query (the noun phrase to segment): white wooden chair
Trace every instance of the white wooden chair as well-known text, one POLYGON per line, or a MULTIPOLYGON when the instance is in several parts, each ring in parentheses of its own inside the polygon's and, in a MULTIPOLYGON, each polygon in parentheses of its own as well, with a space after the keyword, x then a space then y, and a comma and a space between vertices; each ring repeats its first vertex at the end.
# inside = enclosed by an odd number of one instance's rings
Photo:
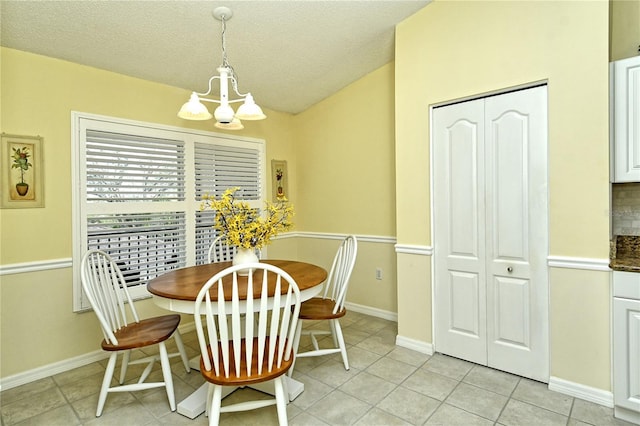
MULTIPOLYGON (((297 328, 294 345, 296 352, 296 358, 320 356, 336 353, 341 353, 345 369, 350 370, 346 347, 339 321, 347 312, 344 306, 350 278, 355 262, 357 254, 357 238, 352 235, 346 237, 342 242, 336 254, 327 280, 324 285, 322 296, 309 299, 302 303, 297 328), (304 320, 311 321, 319 321, 324 320, 329 321, 330 331, 320 330, 302 330, 304 320), (298 352, 301 334, 309 335, 314 349, 303 352, 298 352), (316 335, 332 335, 334 348, 320 348, 316 335)), ((290 377, 293 372, 293 367, 288 372, 290 377)))
POLYGON ((287 425, 286 407, 288 400, 284 379, 287 371, 293 363, 293 344, 300 307, 300 290, 291 276, 278 267, 261 262, 232 266, 217 274, 207 281, 197 296, 194 311, 196 330, 201 351, 200 369, 203 376, 209 383, 207 409, 210 425, 218 425, 220 413, 249 410, 276 404, 279 425, 287 425), (222 390, 224 386, 242 387, 272 380, 275 386, 275 399, 251 401, 221 406, 222 390), (252 273, 245 277, 239 276, 238 271, 251 267, 252 273), (203 315, 206 322, 206 332, 203 323, 203 315))
MULTIPOLYGON (((237 252, 237 247, 235 246, 229 245, 228 241, 225 235, 220 235, 214 239, 209 248, 207 262, 211 263, 228 261, 232 261, 234 257, 237 252)), ((258 249, 256 249, 256 254, 259 260, 261 257, 261 251, 258 249)))
POLYGON ((234 256, 237 251, 237 247, 229 245, 225 235, 218 235, 211 244, 209 248, 208 255, 208 263, 220 262, 227 261, 232 261, 234 256))
POLYGON ((187 372, 191 372, 180 334, 177 328, 180 322, 180 316, 176 314, 167 315, 140 320, 128 291, 121 270, 108 254, 99 250, 90 250, 83 256, 81 270, 81 280, 84 291, 100 323, 104 336, 102 343, 102 349, 111 353, 108 362, 101 387, 96 414, 98 418, 102 413, 108 393, 134 391, 165 386, 171 410, 175 412, 176 406, 169 357, 180 356, 187 372), (128 365, 146 363, 147 366, 136 383, 123 385, 128 365), (131 350, 158 344, 159 354, 146 357, 132 361, 130 357, 131 350), (145 382, 152 370, 154 364, 159 358, 163 375, 163 382, 145 382), (119 381, 119 385, 111 386, 117 357, 121 352, 123 356, 119 381), (169 355, 164 342, 173 336, 179 352, 169 355))

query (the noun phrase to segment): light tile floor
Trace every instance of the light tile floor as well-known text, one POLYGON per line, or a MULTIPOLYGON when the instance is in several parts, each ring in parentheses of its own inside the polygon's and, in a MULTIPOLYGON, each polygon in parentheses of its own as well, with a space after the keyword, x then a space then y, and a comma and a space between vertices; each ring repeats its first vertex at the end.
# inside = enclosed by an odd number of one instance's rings
MULTIPOLYGON (((339 354, 314 358, 302 358, 297 361, 294 377, 305 383, 305 391, 287 407, 290 425, 607 425, 630 425, 614 418, 612 409, 548 390, 544 384, 439 354, 432 357, 394 345, 397 330, 396 323, 356 313, 350 312, 341 322, 347 344, 351 369, 345 372, 339 354)), ((102 361, 2 392, 0 396, 2 426, 19 425, 115 425, 120 426, 143 425, 207 425, 209 420, 203 415, 191 420, 170 410, 164 389, 114 394, 108 396, 103 416, 95 418, 98 391, 107 361, 102 361)), ((277 425, 275 406, 248 412, 222 414, 220 425, 277 425)), ((204 382, 198 371, 186 373, 178 358, 173 358, 175 396, 179 402, 204 382)), ((199 353, 194 331, 183 336, 189 356, 199 353)), ((249 389, 233 392, 228 398, 238 400, 265 395, 249 389)), ((160 375, 159 365, 151 375, 160 375)))

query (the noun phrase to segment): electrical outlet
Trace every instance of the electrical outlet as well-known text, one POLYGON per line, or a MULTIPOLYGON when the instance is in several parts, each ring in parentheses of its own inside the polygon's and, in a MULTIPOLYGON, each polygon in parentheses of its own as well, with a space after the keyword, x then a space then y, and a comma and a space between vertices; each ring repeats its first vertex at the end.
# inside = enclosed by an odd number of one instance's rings
POLYGON ((382 276, 383 276, 381 268, 376 268, 375 272, 375 276, 376 280, 382 280, 382 276))

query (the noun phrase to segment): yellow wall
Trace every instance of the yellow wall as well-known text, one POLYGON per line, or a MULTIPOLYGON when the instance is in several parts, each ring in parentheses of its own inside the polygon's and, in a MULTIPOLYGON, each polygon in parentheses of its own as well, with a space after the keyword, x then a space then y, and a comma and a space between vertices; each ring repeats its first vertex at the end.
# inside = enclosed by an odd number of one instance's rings
MULTIPOLYGON (((548 81, 549 146, 550 255, 602 259, 608 258, 609 221, 608 144, 608 2, 575 2, 561 1, 539 2, 435 1, 397 26, 396 36, 396 183, 398 244, 431 245, 429 175, 429 105, 538 81, 548 81)), ((550 272, 551 350, 551 375, 601 389, 610 389, 608 273, 568 270, 550 272), (598 331, 594 333, 581 333, 582 340, 560 338, 576 328, 598 331), (584 316, 584 307, 574 304, 576 297, 589 299, 589 314, 584 316), (571 366, 567 359, 589 358, 571 366), (597 346, 598 351, 584 351, 597 346)), ((431 343, 431 278, 430 261, 412 255, 398 254, 398 288, 399 335, 431 343)))
POLYGON ((640 0, 611 0, 610 5, 610 60, 614 61, 631 57, 636 56, 640 54, 640 0))
POLYGON ((296 175, 299 186, 298 196, 300 200, 299 225, 304 229, 311 229, 315 231, 385 235, 395 235, 394 158, 394 73, 393 64, 387 64, 295 117, 295 130, 298 147, 298 162, 305 165, 296 175))
MULTIPOLYGON (((298 182, 296 227, 313 232, 366 235, 390 237, 395 235, 394 102, 394 66, 390 63, 378 69, 295 117, 294 124, 297 143, 297 160, 300 167, 296 176, 298 182)), ((389 312, 397 312, 394 239, 390 242, 359 242, 357 261, 350 284, 348 301, 389 312), (383 271, 383 280, 375 280, 375 271, 379 266, 383 271)), ((338 243, 329 239, 323 243, 303 238, 299 246, 299 257, 310 261, 321 257, 329 267, 338 243)))

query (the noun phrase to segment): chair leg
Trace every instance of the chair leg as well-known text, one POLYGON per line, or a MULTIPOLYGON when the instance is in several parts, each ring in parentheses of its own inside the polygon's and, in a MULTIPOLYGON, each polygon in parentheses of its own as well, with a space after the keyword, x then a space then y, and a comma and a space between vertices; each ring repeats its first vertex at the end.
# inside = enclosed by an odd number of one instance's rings
POLYGON ((171 368, 165 342, 160 342, 159 344, 160 358, 166 391, 169 401, 171 411, 176 411, 176 406, 173 385, 171 368))
POLYGON ((288 397, 285 393, 283 383, 283 376, 280 376, 274 379, 275 390, 275 394, 277 410, 279 425, 284 426, 288 425, 287 412, 287 408, 288 397))
POLYGON ((209 417, 209 413, 213 396, 214 386, 213 384, 209 383, 208 387, 207 388, 207 396, 205 406, 205 417, 209 417))
POLYGON ((130 359, 131 350, 125 350, 123 354, 123 359, 122 359, 120 375, 119 382, 120 385, 123 385, 125 381, 125 378, 129 363, 130 359))
POLYGON ((177 347, 184 365, 187 373, 190 373, 191 369, 189 365, 189 360, 186 354, 185 348, 182 340, 181 335, 178 330, 176 330, 173 336, 177 347))
POLYGON ((213 394, 211 399, 211 403, 209 411, 209 426, 218 426, 219 422, 221 404, 222 390, 222 386, 217 385, 213 385, 213 394))
POLYGON ((101 416, 106 400, 110 387, 111 380, 112 380, 115 368, 118 352, 112 352, 109 359, 104 376, 99 397, 97 409, 96 413, 96 417, 101 416))
POLYGON ((336 337, 338 341, 338 346, 340 349, 344 365, 346 370, 350 370, 348 359, 346 348, 340 324, 338 320, 334 319, 332 321, 335 332, 336 337))
POLYGON ((298 320, 297 326, 292 349, 292 354, 294 358, 291 366, 287 372, 288 377, 292 377, 297 357, 297 356, 299 345, 300 338, 302 330, 302 320, 298 320))
POLYGON ((335 325, 337 322, 337 320, 330 320, 329 323, 331 331, 331 335, 333 340, 334 347, 338 348, 339 346, 340 348, 339 343, 337 337, 336 327, 335 325))

